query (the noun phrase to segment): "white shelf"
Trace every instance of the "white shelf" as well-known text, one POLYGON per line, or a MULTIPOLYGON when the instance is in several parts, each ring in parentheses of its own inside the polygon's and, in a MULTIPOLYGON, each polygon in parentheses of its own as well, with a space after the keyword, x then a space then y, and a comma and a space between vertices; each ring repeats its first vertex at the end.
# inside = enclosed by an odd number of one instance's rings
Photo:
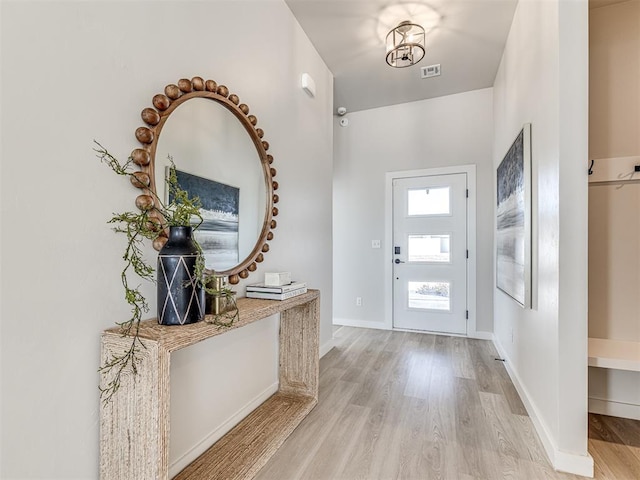
POLYGON ((633 371, 640 371, 640 342, 623 341, 595 338, 589 338, 588 341, 588 365, 594 367, 633 371))

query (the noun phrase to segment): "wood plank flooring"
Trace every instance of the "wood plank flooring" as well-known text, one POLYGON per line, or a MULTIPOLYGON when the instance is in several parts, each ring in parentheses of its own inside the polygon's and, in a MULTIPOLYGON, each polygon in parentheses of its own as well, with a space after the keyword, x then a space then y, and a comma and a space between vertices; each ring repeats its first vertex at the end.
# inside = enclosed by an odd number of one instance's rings
MULTIPOLYGON (((575 480, 583 477, 557 472, 551 466, 524 407, 491 342, 465 338, 342 327, 335 332, 336 347, 320 361, 320 402, 256 476, 256 480, 372 480, 376 479, 421 480, 495 480, 499 479, 528 480, 575 480)), ((596 462, 596 479, 631 480, 640 478, 640 430, 621 422, 593 415, 590 419, 589 449, 596 462)))
POLYGON ((594 414, 589 414, 589 451, 594 459, 595 465, 595 477, 606 479, 640 479, 640 421, 594 414))

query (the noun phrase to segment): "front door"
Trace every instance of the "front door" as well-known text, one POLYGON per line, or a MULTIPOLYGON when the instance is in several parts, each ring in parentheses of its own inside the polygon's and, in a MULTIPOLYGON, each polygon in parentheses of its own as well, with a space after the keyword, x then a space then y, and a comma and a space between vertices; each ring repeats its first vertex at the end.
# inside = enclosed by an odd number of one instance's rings
POLYGON ((467 334, 467 173, 458 173, 393 179, 393 324, 394 328, 460 334, 467 334))

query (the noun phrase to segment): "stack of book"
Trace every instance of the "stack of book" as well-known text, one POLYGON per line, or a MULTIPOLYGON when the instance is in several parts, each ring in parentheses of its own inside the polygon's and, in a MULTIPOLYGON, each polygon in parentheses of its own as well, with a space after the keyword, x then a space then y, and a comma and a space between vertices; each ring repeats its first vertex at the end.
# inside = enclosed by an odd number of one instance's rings
POLYGON ((305 282, 293 282, 287 285, 277 286, 270 286, 263 283, 250 285, 246 286, 246 296, 249 298, 254 298, 276 300, 284 300, 303 294, 307 292, 307 287, 305 282))

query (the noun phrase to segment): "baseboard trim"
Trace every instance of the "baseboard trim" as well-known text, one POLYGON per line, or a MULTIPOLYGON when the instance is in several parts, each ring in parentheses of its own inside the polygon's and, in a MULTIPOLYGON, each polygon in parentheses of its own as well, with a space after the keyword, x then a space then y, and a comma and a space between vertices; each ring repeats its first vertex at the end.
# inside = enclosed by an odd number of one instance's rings
POLYGON ((332 339, 326 342, 322 345, 320 346, 319 351, 319 357, 321 358, 325 356, 330 350, 334 348, 335 344, 335 342, 333 338, 332 339))
POLYGON ((555 453, 555 457, 553 463, 554 468, 558 471, 569 473, 585 477, 594 478, 594 463, 593 459, 589 454, 585 455, 579 455, 556 450, 555 453))
POLYGON ((377 329, 386 330, 391 330, 385 323, 372 321, 340 318, 334 318, 333 323, 335 325, 363 328, 377 329))
POLYGON ((255 397, 242 407, 237 413, 233 415, 226 421, 208 434, 199 442, 172 463, 169 465, 169 476, 171 479, 201 455, 218 440, 249 414, 275 393, 279 390, 277 381, 255 397))
POLYGON ((528 392, 520 380, 515 370, 511 369, 511 363, 506 351, 495 336, 492 340, 501 358, 505 359, 504 365, 530 417, 547 455, 551 463, 555 470, 561 471, 592 478, 594 474, 594 464, 593 459, 589 454, 585 455, 581 455, 565 452, 558 449, 554 439, 539 413, 528 392))
MULTIPOLYGON (((400 329, 389 327, 386 323, 362 320, 358 320, 342 318, 334 318, 333 323, 334 325, 364 328, 399 331, 418 332, 414 330, 400 329)), ((457 334, 438 332, 430 332, 427 331, 419 333, 424 333, 446 335, 459 336, 477 339, 493 341, 493 332, 477 331, 473 331, 466 334, 457 334)))
POLYGON ((588 398, 588 412, 598 414, 612 416, 636 420, 640 420, 640 405, 617 402, 609 400, 591 397, 588 398))
POLYGON ((478 331, 468 332, 467 337, 470 338, 493 341, 494 337, 492 332, 478 331))

